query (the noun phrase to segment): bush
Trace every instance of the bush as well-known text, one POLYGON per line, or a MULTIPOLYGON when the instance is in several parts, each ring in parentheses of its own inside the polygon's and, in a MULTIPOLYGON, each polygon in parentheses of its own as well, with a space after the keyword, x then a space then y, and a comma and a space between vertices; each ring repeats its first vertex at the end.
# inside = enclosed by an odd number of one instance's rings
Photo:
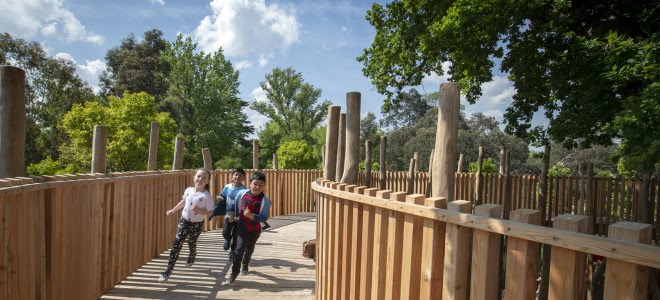
POLYGON ((53 175, 57 174, 62 168, 60 162, 51 158, 52 157, 47 157, 47 158, 38 163, 27 166, 27 175, 30 176, 53 175))
POLYGON ((548 171, 548 175, 553 176, 564 176, 571 175, 572 171, 571 169, 565 166, 563 162, 558 162, 558 163, 551 167, 548 171))
MULTIPOLYGON (((497 171, 496 165, 494 159, 492 158, 486 158, 482 163, 482 173, 496 173, 497 171)), ((469 172, 472 173, 476 173, 478 168, 478 164, 475 160, 475 162, 471 162, 469 165, 469 172)))
MULTIPOLYGON (((371 170, 372 172, 379 171, 379 163, 377 162, 372 162, 371 166, 371 170)), ((364 161, 360 161, 359 164, 359 171, 365 171, 365 165, 364 161)))
POLYGON ((319 162, 318 158, 314 154, 314 149, 307 142, 300 140, 293 140, 282 144, 277 151, 280 167, 282 169, 313 169, 318 168, 319 162))

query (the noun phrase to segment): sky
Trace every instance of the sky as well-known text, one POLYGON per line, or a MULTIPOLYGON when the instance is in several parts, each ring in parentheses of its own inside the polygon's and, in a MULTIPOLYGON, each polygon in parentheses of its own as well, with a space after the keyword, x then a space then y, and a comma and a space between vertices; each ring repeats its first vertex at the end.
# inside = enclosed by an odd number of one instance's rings
MULTIPOLYGON (((362 64, 355 59, 371 44, 376 32, 364 17, 373 4, 371 0, 342 1, 322 0, 281 1, 271 0, 118 0, 112 1, 84 0, 0 0, 0 9, 5 17, 0 19, 0 32, 9 32, 13 37, 41 43, 49 55, 71 60, 77 65, 79 75, 98 91, 98 76, 105 68, 105 55, 108 50, 119 45, 122 39, 133 33, 140 41, 144 32, 154 28, 161 30, 168 41, 174 41, 178 34, 189 36, 198 44, 198 49, 210 53, 222 48, 225 55, 239 71, 240 97, 247 101, 266 98, 259 85, 275 67, 291 67, 302 74, 305 81, 322 90, 321 100, 328 100, 345 110, 346 93, 356 91, 361 93, 361 116, 373 111, 380 120, 380 109, 384 98, 362 73, 362 64)), ((512 100, 515 89, 505 75, 496 71, 491 82, 483 84, 483 97, 474 105, 469 105, 462 96, 461 101, 466 107, 466 114, 481 112, 501 122, 503 113, 512 100)), ((445 76, 430 73, 417 88, 422 93, 438 92, 440 83, 448 81, 445 76)), ((248 109, 246 113, 257 130, 267 121, 266 117, 248 109)))

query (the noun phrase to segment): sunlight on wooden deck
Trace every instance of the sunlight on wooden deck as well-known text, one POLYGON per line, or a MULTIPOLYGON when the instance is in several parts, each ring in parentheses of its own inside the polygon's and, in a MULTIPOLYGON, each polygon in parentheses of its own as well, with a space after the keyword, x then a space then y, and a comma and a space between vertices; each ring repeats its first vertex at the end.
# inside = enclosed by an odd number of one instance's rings
MULTIPOLYGON (((244 299, 258 297, 262 299, 314 299, 315 273, 315 265, 313 260, 302 257, 302 245, 305 240, 315 239, 315 219, 300 218, 298 222, 263 232, 258 242, 250 264, 250 274, 238 276, 234 285, 227 285, 224 280, 230 272, 231 264, 228 260, 228 252, 222 249, 222 237, 220 229, 202 233, 198 242, 197 262, 190 269, 184 265, 189 250, 186 242, 183 247, 173 273, 167 283, 158 283, 157 280, 161 272, 165 270, 169 253, 169 249, 129 276, 102 297, 103 299, 244 299)), ((286 223, 291 223, 291 218, 282 216, 286 223)), ((279 222, 274 218, 273 223, 279 222)))

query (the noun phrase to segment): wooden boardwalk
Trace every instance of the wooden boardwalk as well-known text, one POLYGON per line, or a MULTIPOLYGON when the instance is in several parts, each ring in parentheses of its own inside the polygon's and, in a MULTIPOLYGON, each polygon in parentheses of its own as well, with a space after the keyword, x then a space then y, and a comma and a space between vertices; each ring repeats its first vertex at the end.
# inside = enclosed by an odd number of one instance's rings
POLYGON ((169 249, 130 275, 101 298, 104 299, 255 299, 314 299, 315 273, 315 264, 313 260, 302 257, 302 242, 315 238, 315 224, 314 213, 273 217, 269 222, 273 228, 263 232, 258 242, 250 264, 250 273, 246 275, 239 275, 233 285, 226 284, 225 279, 230 272, 231 264, 228 260, 228 252, 222 250, 222 238, 220 229, 202 233, 198 241, 196 262, 190 269, 184 265, 188 253, 188 246, 185 242, 172 275, 166 283, 158 283, 157 280, 161 272, 165 270, 169 254, 169 249))

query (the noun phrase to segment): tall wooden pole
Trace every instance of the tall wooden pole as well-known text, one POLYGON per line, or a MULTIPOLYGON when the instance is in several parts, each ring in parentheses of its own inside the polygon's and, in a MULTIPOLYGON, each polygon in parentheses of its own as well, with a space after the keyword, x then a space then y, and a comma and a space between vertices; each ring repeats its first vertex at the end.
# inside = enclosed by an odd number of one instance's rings
POLYGON ((414 174, 416 162, 417 161, 413 158, 411 158, 409 166, 408 180, 407 183, 407 189, 406 193, 410 195, 411 194, 413 194, 414 190, 414 174))
POLYGON ((464 155, 463 153, 460 153, 457 168, 457 173, 462 173, 463 171, 464 155))
POLYGON ((413 158, 415 159, 414 172, 419 172, 419 152, 414 152, 413 158))
POLYGON ((387 173, 386 168, 386 157, 387 139, 385 136, 381 136, 380 145, 379 167, 380 173, 380 180, 379 189, 381 190, 385 190, 386 188, 386 177, 387 173))
POLYGON ((0 66, 0 178, 20 177, 25 175, 25 166, 24 162, 25 158, 26 120, 25 97, 25 73, 22 69, 10 66, 0 66))
POLYGON ((433 197, 445 197, 448 203, 454 200, 454 176, 456 157, 458 127, 458 123, 460 108, 460 87, 458 83, 444 83, 440 85, 438 118, 434 156, 432 194, 433 197))
POLYGON ((158 149, 159 127, 159 123, 155 122, 151 122, 150 141, 149 153, 148 162, 148 171, 157 171, 157 153, 158 149))
POLYGON ((506 161, 505 162, 506 158, 505 156, 506 148, 504 147, 502 147, 500 151, 500 156, 499 169, 499 173, 500 175, 504 175, 505 171, 506 161))
POLYGON ((432 185, 432 176, 433 178, 432 169, 433 165, 434 149, 431 149, 429 160, 428 171, 428 177, 427 184, 426 188, 425 195, 427 198, 430 197, 431 193, 432 185))
POLYGON ((210 149, 208 148, 203 148, 202 151, 203 160, 205 169, 211 171, 213 170, 213 166, 211 156, 210 149))
POLYGON ((176 137, 174 154, 173 165, 172 170, 182 170, 183 155, 184 145, 184 138, 182 137, 176 137))
POLYGON ((258 170, 259 168, 259 146, 258 141, 259 140, 255 139, 252 144, 253 144, 253 169, 258 170))
POLYGON ((93 135, 93 143, 91 167, 91 173, 105 173, 106 169, 106 158, 107 136, 107 127, 105 126, 95 125, 93 135))
POLYGON ((277 153, 273 153, 273 168, 274 170, 278 170, 279 168, 278 157, 277 153))
POLYGON ((331 105, 328 108, 327 124, 326 133, 325 150, 324 173, 324 177, 326 180, 335 181, 336 175, 338 144, 339 124, 340 110, 340 106, 331 105))
POLYGON ((367 187, 371 187, 372 176, 371 171, 371 166, 372 160, 371 153, 372 149, 371 148, 371 144, 369 140, 366 140, 365 143, 365 184, 367 187))
POLYGON ((505 152, 505 170, 503 190, 504 190, 504 200, 503 198, 504 203, 503 208, 504 206, 503 218, 509 220, 509 214, 511 210, 511 203, 512 205, 511 196, 510 170, 509 161, 509 152, 507 149, 505 152))
POLYGON ((357 184, 359 168, 359 158, 360 138, 360 117, 361 95, 359 92, 350 92, 346 94, 346 104, 347 108, 346 119, 346 131, 345 152, 345 156, 343 174, 341 179, 341 183, 353 184, 357 184))
MULTIPOLYGON (((547 180, 549 165, 551 147, 549 143, 545 145, 543 160, 542 171, 540 181, 539 196, 538 194, 539 207, 541 214, 541 224, 544 226, 548 226, 548 221, 545 219, 549 219, 546 212, 547 208, 547 191, 548 185, 547 180)), ((543 300, 547 299, 548 288, 549 284, 550 261, 551 253, 551 248, 548 244, 543 244, 542 271, 539 299, 543 300)))
POLYGON ((484 148, 481 146, 479 146, 478 151, 477 172, 475 178, 475 206, 481 205, 481 197, 482 183, 481 179, 482 173, 482 166, 483 162, 484 148))
POLYGON ((346 142, 346 113, 341 113, 339 118, 338 137, 337 145, 336 168, 335 181, 340 181, 343 175, 344 161, 346 142))

